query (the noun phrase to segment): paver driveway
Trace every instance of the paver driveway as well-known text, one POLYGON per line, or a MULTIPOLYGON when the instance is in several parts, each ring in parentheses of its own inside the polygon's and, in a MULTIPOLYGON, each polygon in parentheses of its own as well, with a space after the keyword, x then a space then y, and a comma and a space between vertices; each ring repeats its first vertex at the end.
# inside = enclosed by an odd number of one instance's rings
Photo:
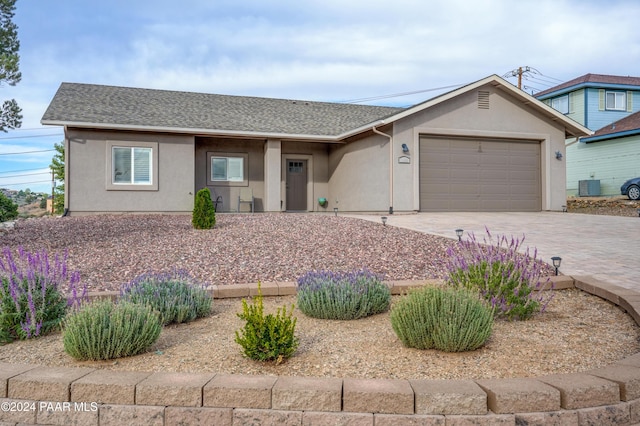
MULTIPOLYGON (((553 212, 519 213, 496 213, 454 212, 452 213, 425 213, 388 215, 387 225, 396 226, 456 239, 455 229, 462 228, 466 233, 473 232, 480 238, 485 235, 485 225, 493 235, 500 234, 519 236, 525 235, 525 246, 538 249, 538 258, 549 263, 552 256, 562 257, 561 273, 574 276, 589 275, 607 282, 640 291, 640 217, 624 217, 553 212)), ((350 215, 352 216, 381 223, 381 215, 350 215)))

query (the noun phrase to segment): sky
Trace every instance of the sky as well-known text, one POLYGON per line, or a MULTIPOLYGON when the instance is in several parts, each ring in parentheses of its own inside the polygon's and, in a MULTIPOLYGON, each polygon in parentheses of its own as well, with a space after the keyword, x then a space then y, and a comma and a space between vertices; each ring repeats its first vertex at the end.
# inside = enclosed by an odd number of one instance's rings
POLYGON ((0 135, 0 188, 21 189, 50 193, 52 185, 49 171, 54 143, 64 140, 62 127, 40 125, 40 120, 61 82, 71 82, 223 94, 399 106, 408 106, 496 73, 517 85, 511 72, 519 67, 530 67, 522 85, 531 94, 588 73, 640 76, 640 33, 636 24, 640 13, 640 0, 446 0, 365 0, 214 0, 114 0, 99 2, 80 0, 43 1, 17 0, 14 21, 18 26, 22 80, 16 86, 0 85, 0 101, 15 98, 22 109, 22 128, 0 135))

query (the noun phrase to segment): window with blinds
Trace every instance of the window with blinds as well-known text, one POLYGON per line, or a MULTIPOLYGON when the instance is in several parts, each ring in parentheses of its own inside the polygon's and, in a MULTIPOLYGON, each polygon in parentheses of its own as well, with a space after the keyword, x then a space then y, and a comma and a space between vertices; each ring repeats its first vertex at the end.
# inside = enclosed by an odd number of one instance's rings
POLYGON ((126 147, 114 146, 112 149, 112 184, 142 185, 152 185, 152 148, 134 147, 126 147))
POLYGON ((211 157, 211 180, 217 182, 242 182, 244 179, 244 157, 211 157))

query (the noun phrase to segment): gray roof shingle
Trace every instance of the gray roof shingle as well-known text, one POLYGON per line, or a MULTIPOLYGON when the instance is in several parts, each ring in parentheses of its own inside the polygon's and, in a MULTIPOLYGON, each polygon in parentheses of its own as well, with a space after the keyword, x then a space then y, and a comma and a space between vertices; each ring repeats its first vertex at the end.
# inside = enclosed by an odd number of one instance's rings
POLYGON ((336 136, 393 115, 404 109, 399 108, 338 103, 301 101, 280 99, 224 95, 72 83, 62 83, 42 118, 43 124, 96 125, 103 127, 111 126, 115 128, 136 127, 202 131, 208 130, 273 134, 326 136, 336 136))

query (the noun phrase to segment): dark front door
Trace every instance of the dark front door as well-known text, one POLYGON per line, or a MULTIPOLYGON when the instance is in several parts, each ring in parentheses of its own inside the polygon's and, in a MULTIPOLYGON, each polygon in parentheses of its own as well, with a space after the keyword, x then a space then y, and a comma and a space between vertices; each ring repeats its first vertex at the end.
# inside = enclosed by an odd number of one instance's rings
POLYGON ((289 211, 307 211, 307 160, 287 160, 286 185, 286 209, 289 211))

